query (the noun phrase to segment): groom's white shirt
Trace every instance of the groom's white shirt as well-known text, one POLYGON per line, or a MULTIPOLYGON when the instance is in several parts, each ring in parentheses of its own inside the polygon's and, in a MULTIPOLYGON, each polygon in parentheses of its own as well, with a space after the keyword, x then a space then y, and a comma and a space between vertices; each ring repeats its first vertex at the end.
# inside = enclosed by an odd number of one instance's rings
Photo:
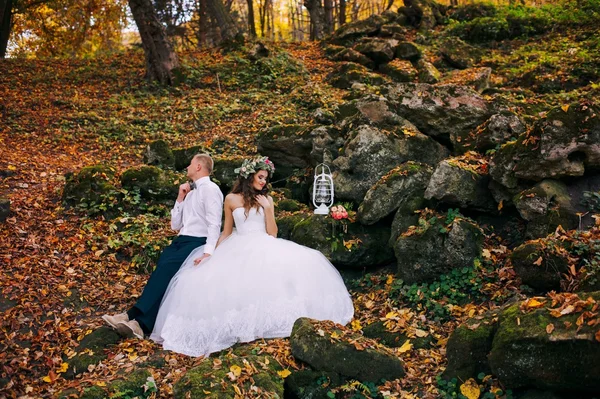
POLYGON ((174 230, 179 230, 179 235, 184 235, 200 237, 206 237, 207 241, 204 247, 204 253, 212 255, 220 234, 223 206, 223 195, 217 185, 211 181, 209 177, 202 177, 194 182, 196 188, 188 193, 182 202, 176 202, 171 212, 171 228, 174 230))

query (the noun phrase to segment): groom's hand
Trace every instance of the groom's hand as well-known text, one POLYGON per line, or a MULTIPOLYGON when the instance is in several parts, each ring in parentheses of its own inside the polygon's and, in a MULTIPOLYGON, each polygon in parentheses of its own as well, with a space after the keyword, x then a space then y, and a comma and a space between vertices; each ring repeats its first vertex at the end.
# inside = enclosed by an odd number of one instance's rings
POLYGON ((209 258, 212 255, 204 253, 201 257, 200 257, 194 260, 194 265, 198 265, 199 264, 203 261, 209 258))
POLYGON ((190 192, 191 188, 189 183, 186 182, 186 183, 180 185, 179 187, 179 191, 177 199, 177 202, 181 202, 185 199, 186 195, 190 192))

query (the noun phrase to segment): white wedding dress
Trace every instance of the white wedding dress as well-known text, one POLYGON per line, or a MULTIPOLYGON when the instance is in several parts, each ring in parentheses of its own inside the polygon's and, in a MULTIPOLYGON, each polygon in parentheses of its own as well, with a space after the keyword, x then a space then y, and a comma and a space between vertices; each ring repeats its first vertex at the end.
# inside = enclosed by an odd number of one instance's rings
POLYGON ((248 342, 260 338, 276 338, 289 336, 295 321, 302 316, 322 320, 330 320, 344 325, 352 319, 354 310, 351 298, 338 271, 320 252, 286 240, 274 238, 266 233, 264 214, 255 208, 250 209, 247 218, 243 207, 232 211, 236 229, 229 238, 222 242, 211 257, 197 266, 192 261, 200 255, 201 247, 191 254, 171 282, 163 299, 151 338, 166 349, 192 356, 206 355, 229 347, 238 342, 248 342))

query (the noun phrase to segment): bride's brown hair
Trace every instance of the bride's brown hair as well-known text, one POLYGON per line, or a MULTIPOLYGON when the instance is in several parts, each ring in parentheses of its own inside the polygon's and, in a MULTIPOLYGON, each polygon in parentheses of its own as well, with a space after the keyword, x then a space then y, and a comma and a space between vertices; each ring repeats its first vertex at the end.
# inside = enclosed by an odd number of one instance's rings
POLYGON ((238 177, 230 193, 237 194, 241 194, 243 199, 244 204, 245 214, 247 216, 250 209, 255 207, 258 208, 259 204, 255 197, 258 195, 262 195, 267 196, 269 189, 269 181, 270 177, 267 172, 267 183, 260 191, 253 188, 252 184, 254 177, 260 170, 255 173, 250 174, 248 177, 238 176, 238 177))

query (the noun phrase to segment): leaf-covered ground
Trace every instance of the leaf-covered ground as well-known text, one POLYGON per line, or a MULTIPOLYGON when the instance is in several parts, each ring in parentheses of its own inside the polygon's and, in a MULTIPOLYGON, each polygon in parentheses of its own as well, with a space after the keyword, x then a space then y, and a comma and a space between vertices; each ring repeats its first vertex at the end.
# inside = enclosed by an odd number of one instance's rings
MULTIPOLYGON (((148 275, 138 274, 129 257, 121 256, 109 242, 120 239, 112 221, 62 206, 61 197, 66 173, 99 163, 112 165, 119 171, 141 163, 146 143, 162 137, 175 146, 203 145, 226 155, 255 153, 255 135, 260 129, 280 123, 309 123, 311 111, 317 107, 331 107, 342 100, 344 92, 326 85, 326 76, 334 66, 313 43, 278 49, 266 64, 251 65, 241 56, 210 51, 182 54, 187 80, 177 88, 165 89, 147 85, 143 79, 143 55, 140 51, 91 60, 0 60, 0 196, 10 197, 12 213, 5 223, 0 224, 0 332, 0 397, 51 397, 70 387, 81 390, 92 385, 102 386, 158 356, 165 358, 165 366, 152 369, 161 397, 172 397, 172 384, 189 369, 203 360, 166 352, 150 341, 124 340, 108 351, 108 359, 73 381, 64 378, 63 358, 74 355, 78 341, 103 324, 99 316, 128 308, 141 292, 148 275)), ((436 377, 445 365, 445 344, 450 333, 461 320, 481 313, 519 292, 511 269, 503 267, 507 251, 500 238, 491 235, 488 240, 482 267, 473 278, 477 291, 482 293, 477 302, 451 307, 448 315, 431 313, 422 292, 402 292, 388 270, 348 282, 357 308, 353 329, 360 330, 372 321, 385 320, 391 329, 406 331, 409 337, 433 337, 431 349, 415 349, 407 345, 394 349, 406 364, 407 374, 404 379, 383 384, 378 390, 397 397, 437 397, 436 377)), ((499 85, 513 86, 506 96, 530 103, 559 104, 565 96, 577 97, 583 89, 587 95, 598 88, 591 84, 567 93, 532 94, 529 88, 514 87, 514 77, 523 73, 525 66, 514 63, 536 50, 539 40, 513 42, 512 47, 493 51, 485 62, 494 67, 499 85)), ((271 353, 285 369, 294 370, 303 367, 291 358, 288 340, 272 340, 253 343, 257 353, 271 353)), ((577 33, 550 35, 556 45, 546 47, 544 58, 550 63, 563 63, 574 47, 568 42, 577 33)), ((146 220, 134 219, 148 244, 171 236, 164 213, 149 226, 146 220)), ((580 45, 576 56, 587 57, 580 45)))

